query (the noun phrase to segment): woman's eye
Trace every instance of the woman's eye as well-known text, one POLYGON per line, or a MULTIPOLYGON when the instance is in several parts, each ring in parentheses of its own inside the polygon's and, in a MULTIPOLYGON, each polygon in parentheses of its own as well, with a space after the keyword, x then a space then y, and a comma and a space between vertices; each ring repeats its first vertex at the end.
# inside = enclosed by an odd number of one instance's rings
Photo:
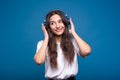
POLYGON ((59 20, 59 23, 62 23, 62 20, 59 20))
POLYGON ((50 25, 54 25, 54 22, 50 22, 50 25))

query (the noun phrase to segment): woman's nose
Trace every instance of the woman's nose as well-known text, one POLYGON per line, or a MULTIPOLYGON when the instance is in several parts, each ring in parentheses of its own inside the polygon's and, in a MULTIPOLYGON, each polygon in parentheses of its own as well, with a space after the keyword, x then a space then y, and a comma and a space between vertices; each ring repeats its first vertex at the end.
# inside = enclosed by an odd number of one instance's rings
POLYGON ((60 27, 59 23, 56 23, 56 27, 59 28, 60 27))

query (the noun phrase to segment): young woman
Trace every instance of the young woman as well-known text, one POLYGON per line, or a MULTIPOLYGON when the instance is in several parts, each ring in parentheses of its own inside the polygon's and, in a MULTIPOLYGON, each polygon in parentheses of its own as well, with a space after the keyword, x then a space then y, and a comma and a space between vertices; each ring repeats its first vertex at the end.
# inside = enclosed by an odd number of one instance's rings
POLYGON ((45 77, 49 79, 50 80, 75 80, 75 77, 78 71, 78 66, 77 55, 82 55, 80 56, 85 57, 90 54, 91 50, 90 46, 82 39, 79 37, 75 31, 75 28, 71 18, 68 21, 68 19, 65 15, 63 11, 57 10, 55 10, 50 12, 46 15, 46 19, 45 24, 42 24, 42 29, 44 33, 44 40, 39 41, 37 45, 37 48, 36 53, 34 57, 35 62, 38 64, 43 64, 45 61, 45 77), (68 26, 68 25, 70 25, 70 30, 68 26))

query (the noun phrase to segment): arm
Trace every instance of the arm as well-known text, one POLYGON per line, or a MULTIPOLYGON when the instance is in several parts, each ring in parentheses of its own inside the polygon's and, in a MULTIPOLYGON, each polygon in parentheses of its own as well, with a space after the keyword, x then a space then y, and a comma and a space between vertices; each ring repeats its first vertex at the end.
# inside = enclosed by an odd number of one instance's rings
POLYGON ((46 30, 44 26, 45 25, 42 25, 42 29, 44 33, 45 37, 45 38, 41 47, 36 53, 34 57, 34 61, 38 64, 43 64, 45 61, 45 55, 48 43, 48 35, 46 30))
POLYGON ((90 54, 91 50, 90 46, 83 40, 78 36, 76 32, 73 32, 72 34, 75 39, 77 43, 79 48, 79 52, 82 57, 85 57, 90 54))
POLYGON ((74 25, 71 19, 70 20, 71 28, 70 32, 73 36, 77 43, 79 48, 79 52, 82 57, 85 57, 90 54, 91 50, 91 47, 83 40, 79 37, 75 31, 74 26, 74 25))

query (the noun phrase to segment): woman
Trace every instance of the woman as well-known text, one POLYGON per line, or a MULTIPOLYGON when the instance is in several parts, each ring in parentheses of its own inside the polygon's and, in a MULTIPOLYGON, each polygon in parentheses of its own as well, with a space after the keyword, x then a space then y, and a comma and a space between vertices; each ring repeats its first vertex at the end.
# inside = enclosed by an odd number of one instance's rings
POLYGON ((78 66, 77 55, 82 55, 80 56, 85 57, 90 54, 91 50, 90 46, 83 40, 79 37, 75 31, 74 25, 71 18, 68 21, 68 19, 65 15, 63 11, 57 10, 55 10, 50 12, 46 15, 46 19, 45 24, 42 24, 42 29, 44 33, 44 40, 42 40, 38 42, 36 54, 35 53, 34 59, 37 64, 43 64, 45 61, 45 77, 49 79, 50 80, 75 80, 75 77, 78 71, 78 66), (70 23, 71 28, 69 29, 68 27, 70 23))

